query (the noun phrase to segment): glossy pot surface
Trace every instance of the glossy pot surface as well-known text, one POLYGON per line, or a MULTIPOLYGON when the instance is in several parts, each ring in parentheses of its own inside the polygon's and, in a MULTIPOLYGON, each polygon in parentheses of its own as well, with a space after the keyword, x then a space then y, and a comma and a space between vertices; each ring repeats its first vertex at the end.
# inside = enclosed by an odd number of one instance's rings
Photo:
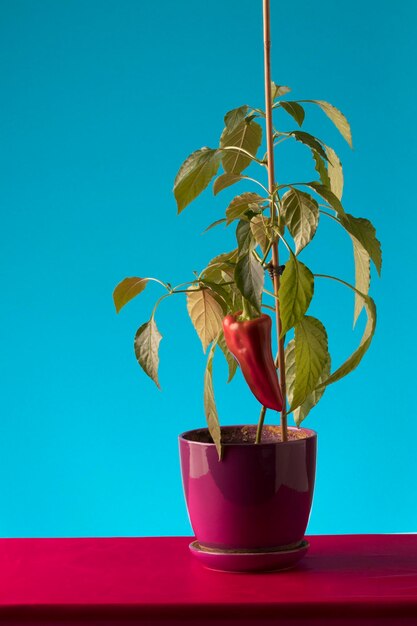
MULTIPOLYGON (((207 443, 207 428, 185 432, 179 436, 180 457, 185 498, 192 527, 199 543, 204 547, 233 550, 270 550, 299 543, 303 539, 311 509, 315 477, 317 435, 313 430, 302 429, 305 438, 286 441, 267 441, 260 443, 225 443, 223 457, 220 462, 214 443, 207 443)), ((256 426, 234 426, 222 428, 222 436, 239 429, 252 434, 256 431, 256 426)), ((298 428, 288 430, 299 432, 298 428)))

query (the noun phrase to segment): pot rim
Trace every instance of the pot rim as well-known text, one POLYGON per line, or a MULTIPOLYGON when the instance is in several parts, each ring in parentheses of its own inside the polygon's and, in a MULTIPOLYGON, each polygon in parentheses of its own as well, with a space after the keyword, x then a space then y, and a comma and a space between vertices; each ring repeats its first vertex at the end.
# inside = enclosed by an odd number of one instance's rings
MULTIPOLYGON (((297 431, 301 430, 309 434, 307 437, 299 439, 289 440, 285 442, 281 441, 262 441, 257 444, 254 442, 244 442, 222 443, 222 446, 227 447, 238 446, 236 447, 247 446, 245 447, 252 446, 260 447, 282 445, 282 444, 289 445, 298 445, 310 438, 317 438, 317 432, 312 429, 303 427, 299 428, 295 426, 289 426, 287 430, 297 431)), ((208 427, 204 427, 200 428, 185 431, 178 436, 179 441, 183 441, 194 445, 215 447, 214 442, 208 442, 194 441, 196 440, 186 438, 186 435, 198 432, 204 431, 208 432, 208 427)), ((223 426, 220 428, 226 430, 234 428, 243 428, 252 427, 257 428, 257 424, 237 424, 233 425, 223 426)))

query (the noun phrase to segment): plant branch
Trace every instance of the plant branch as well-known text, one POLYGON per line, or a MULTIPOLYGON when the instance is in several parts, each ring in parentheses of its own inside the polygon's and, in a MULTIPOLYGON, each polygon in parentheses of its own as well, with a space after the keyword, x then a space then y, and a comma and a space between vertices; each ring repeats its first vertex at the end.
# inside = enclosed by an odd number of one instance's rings
MULTIPOLYGON (((200 282, 198 286, 195 284, 198 282, 196 281, 195 281, 187 283, 183 283, 177 287, 174 288, 170 293, 165 295, 173 295, 179 293, 188 293, 196 291, 200 291, 208 289, 210 289, 210 285, 201 285, 200 282), (196 285, 195 289, 181 289, 177 288, 188 284, 189 285, 196 285)), ((216 285, 221 286, 225 286, 229 285, 234 284, 234 280, 229 282, 225 282, 215 283, 216 285)))
MULTIPOLYGON (((276 210, 274 200, 276 190, 275 185, 273 133, 272 112, 271 73, 271 69, 270 50, 271 46, 270 27, 270 0, 263 0, 263 29, 264 51, 264 71, 265 93, 265 107, 267 148, 268 159, 267 163, 268 177, 268 188, 271 199, 271 222, 275 223, 276 210)), ((286 399, 285 361, 284 340, 281 336, 281 330, 282 326, 279 308, 278 294, 280 283, 280 277, 278 273, 274 272, 273 278, 275 301, 275 310, 278 350, 279 376, 284 405, 281 414, 282 441, 286 441, 288 437, 287 432, 286 399)), ((272 260, 274 267, 279 267, 278 241, 272 244, 272 260)))
POLYGON ((278 237, 282 242, 284 244, 290 255, 293 254, 293 253, 290 246, 284 237, 278 231, 277 233, 278 237))
POLYGON ((282 184, 277 187, 277 189, 281 189, 289 187, 300 186, 309 186, 309 183, 305 182, 295 182, 293 183, 288 183, 282 184))
POLYGON ((268 246, 267 247, 263 257, 260 264, 265 265, 266 261, 267 258, 272 247, 272 242, 269 242, 268 246))
POLYGON ((354 286, 340 278, 329 275, 323 274, 314 274, 314 277, 325 278, 339 283, 342 284, 352 290, 356 292, 360 293, 354 286))
MULTIPOLYGON (((278 145, 284 141, 290 138, 289 136, 286 136, 284 137, 278 141, 274 141, 274 146, 278 145)), ((273 135, 274 138, 279 135, 283 134, 285 133, 282 133, 274 132, 273 135)), ((267 154, 266 152, 262 160, 265 161, 267 158, 267 154)))
MULTIPOLYGON (((276 294, 266 289, 263 289, 263 293, 264 293, 274 298, 275 299, 277 299, 278 296, 274 295, 276 294)), ((275 311, 275 308, 274 309, 275 311)))
POLYGON ((252 252, 253 255, 257 260, 260 264, 262 264, 262 260, 260 256, 255 249, 252 252))
POLYGON ((245 149, 233 146, 225 146, 227 147, 218 148, 219 151, 234 151, 243 154, 248 157, 253 161, 257 162, 260 165, 264 166, 265 164, 264 162, 257 158, 245 149))
POLYGON ((274 146, 278 145, 290 138, 287 136, 285 137, 284 137, 275 142, 274 141, 274 146))
POLYGON ((248 180, 257 184, 268 194, 269 193, 267 188, 259 181, 256 179, 246 176, 244 176, 240 177, 244 180, 248 180))
POLYGON ((178 293, 180 292, 178 290, 182 287, 189 285, 192 285, 198 283, 198 281, 197 279, 193 281, 184 282, 179 284, 173 288, 172 287, 172 292, 174 293, 178 293))
POLYGON ((152 281, 157 283, 164 287, 168 292, 171 292, 171 290, 168 284, 156 278, 152 277, 148 277, 143 280, 150 281, 152 281))
POLYGON ((169 293, 162 295, 156 302, 152 311, 151 318, 151 319, 154 318, 156 311, 159 305, 164 299, 169 297, 171 296, 173 292, 169 292, 169 293))
POLYGON ((265 116, 265 112, 262 110, 258 108, 253 108, 251 107, 250 115, 253 112, 258 113, 260 116, 264 118, 265 116))
POLYGON ((335 221, 340 224, 340 221, 332 214, 328 213, 328 212, 321 209, 319 210, 320 214, 321 214, 325 215, 335 221))

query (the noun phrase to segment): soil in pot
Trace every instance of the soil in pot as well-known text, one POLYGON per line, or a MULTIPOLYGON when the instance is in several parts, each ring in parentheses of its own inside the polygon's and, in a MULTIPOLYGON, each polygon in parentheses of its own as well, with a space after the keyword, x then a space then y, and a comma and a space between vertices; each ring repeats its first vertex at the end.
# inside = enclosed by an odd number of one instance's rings
MULTIPOLYGON (((246 426, 227 427, 221 429, 221 436, 222 444, 254 444, 258 427, 250 425, 246 426)), ((261 443, 275 443, 282 442, 282 431, 280 426, 268 425, 263 427, 261 443)), ((186 434, 185 438, 190 441, 209 444, 214 442, 211 437, 206 428, 202 428, 186 434)), ((307 438, 311 435, 310 431, 302 429, 288 429, 288 441, 293 441, 307 438)))

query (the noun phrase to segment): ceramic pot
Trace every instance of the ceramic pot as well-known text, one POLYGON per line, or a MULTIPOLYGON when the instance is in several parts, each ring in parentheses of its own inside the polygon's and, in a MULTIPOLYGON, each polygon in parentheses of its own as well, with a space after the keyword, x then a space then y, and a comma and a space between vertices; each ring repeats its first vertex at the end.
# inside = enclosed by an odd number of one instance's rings
MULTIPOLYGON (((317 434, 311 430, 301 429, 303 437, 282 442, 277 440, 277 428, 264 426, 263 441, 259 444, 254 443, 256 426, 232 426, 222 428, 222 440, 230 442, 224 444, 223 459, 219 461, 217 451, 208 434, 208 429, 191 430, 180 435, 179 442, 183 485, 190 521, 200 548, 217 551, 261 551, 269 552, 294 548, 301 545, 310 515, 315 478, 317 434)), ((290 436, 300 435, 300 429, 289 428, 290 436)))

